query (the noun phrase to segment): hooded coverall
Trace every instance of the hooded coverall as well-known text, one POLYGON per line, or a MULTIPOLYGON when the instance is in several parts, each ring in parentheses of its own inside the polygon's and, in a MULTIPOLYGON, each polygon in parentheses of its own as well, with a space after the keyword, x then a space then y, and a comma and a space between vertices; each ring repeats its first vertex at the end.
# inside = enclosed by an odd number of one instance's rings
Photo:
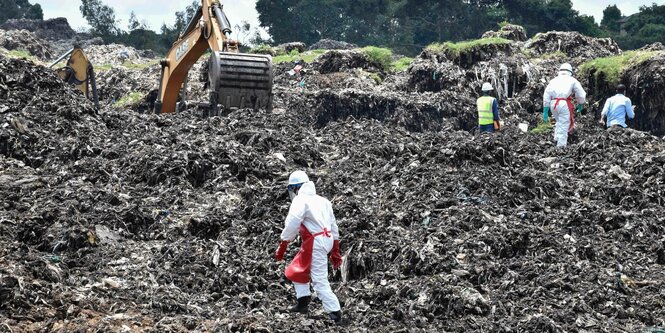
POLYGON ((324 310, 329 313, 341 310, 338 299, 332 291, 328 279, 328 255, 333 247, 334 240, 339 240, 339 232, 330 201, 316 194, 314 183, 310 181, 303 184, 297 195, 293 200, 285 221, 285 226, 280 237, 284 241, 292 241, 299 232, 303 241, 300 251, 287 268, 285 273, 288 279, 293 282, 297 298, 311 296, 310 281, 323 305, 324 310))
POLYGON ((544 92, 543 103, 543 107, 549 107, 556 122, 554 137, 558 147, 563 147, 567 145, 568 135, 572 132, 574 125, 574 116, 575 108, 572 102, 572 97, 574 93, 576 104, 583 104, 586 100, 586 93, 579 82, 567 71, 560 71, 558 76, 550 81, 544 92))

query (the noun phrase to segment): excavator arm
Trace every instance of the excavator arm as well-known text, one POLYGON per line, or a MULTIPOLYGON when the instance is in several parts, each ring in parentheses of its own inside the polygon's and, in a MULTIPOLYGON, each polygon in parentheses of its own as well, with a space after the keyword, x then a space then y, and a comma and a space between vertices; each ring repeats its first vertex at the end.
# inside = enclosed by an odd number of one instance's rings
POLYGON ((238 53, 239 45, 229 37, 231 33, 230 23, 226 17, 218 0, 201 0, 201 6, 192 20, 168 53, 165 59, 160 62, 162 69, 158 94, 154 109, 157 114, 175 112, 180 90, 190 69, 209 48, 211 52, 209 63, 209 71, 210 103, 215 114, 220 104, 225 108, 265 108, 270 109, 272 105, 272 62, 270 56, 238 53))

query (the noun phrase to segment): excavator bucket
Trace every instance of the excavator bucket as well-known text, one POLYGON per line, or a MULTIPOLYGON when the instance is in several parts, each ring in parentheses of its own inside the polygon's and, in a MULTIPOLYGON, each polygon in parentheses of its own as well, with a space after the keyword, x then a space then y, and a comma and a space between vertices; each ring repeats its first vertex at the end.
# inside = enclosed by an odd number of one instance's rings
POLYGON ((211 102, 215 106, 220 103, 225 109, 237 108, 272 109, 272 86, 273 80, 272 61, 270 56, 238 53, 212 52, 209 63, 209 75, 211 94, 211 102))
POLYGON ((80 47, 76 46, 74 48, 63 55, 49 66, 51 68, 68 56, 70 56, 65 66, 56 70, 56 74, 65 82, 75 85, 79 90, 83 92, 86 97, 92 100, 95 104, 96 109, 99 109, 98 93, 97 91, 94 70, 92 65, 89 61, 80 47))

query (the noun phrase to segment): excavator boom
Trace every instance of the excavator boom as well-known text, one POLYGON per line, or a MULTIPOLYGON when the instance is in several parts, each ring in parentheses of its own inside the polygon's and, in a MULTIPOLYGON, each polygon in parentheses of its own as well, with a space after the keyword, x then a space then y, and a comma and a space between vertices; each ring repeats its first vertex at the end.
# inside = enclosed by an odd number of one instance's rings
POLYGON ((207 49, 211 49, 209 64, 209 71, 210 103, 215 114, 219 105, 225 108, 265 108, 270 109, 272 105, 272 61, 270 56, 238 53, 238 43, 230 38, 231 31, 230 24, 218 0, 201 0, 201 6, 192 20, 168 53, 166 58, 160 62, 162 69, 160 87, 154 109, 157 114, 175 112, 179 93, 190 69, 207 49))

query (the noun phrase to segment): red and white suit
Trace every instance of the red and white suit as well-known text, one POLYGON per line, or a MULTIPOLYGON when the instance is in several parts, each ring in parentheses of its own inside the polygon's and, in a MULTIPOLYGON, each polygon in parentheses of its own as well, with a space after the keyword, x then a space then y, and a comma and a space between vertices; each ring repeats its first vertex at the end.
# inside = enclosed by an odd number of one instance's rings
POLYGON ((333 248, 334 241, 339 239, 339 232, 330 201, 323 197, 317 195, 314 183, 310 181, 303 184, 297 195, 293 200, 285 221, 285 227, 281 234, 281 240, 290 242, 300 233, 302 240, 301 249, 293 260, 286 268, 285 275, 294 285, 297 298, 311 296, 310 282, 323 304, 323 308, 327 312, 340 311, 340 305, 337 297, 332 291, 328 279, 328 255, 333 248))

